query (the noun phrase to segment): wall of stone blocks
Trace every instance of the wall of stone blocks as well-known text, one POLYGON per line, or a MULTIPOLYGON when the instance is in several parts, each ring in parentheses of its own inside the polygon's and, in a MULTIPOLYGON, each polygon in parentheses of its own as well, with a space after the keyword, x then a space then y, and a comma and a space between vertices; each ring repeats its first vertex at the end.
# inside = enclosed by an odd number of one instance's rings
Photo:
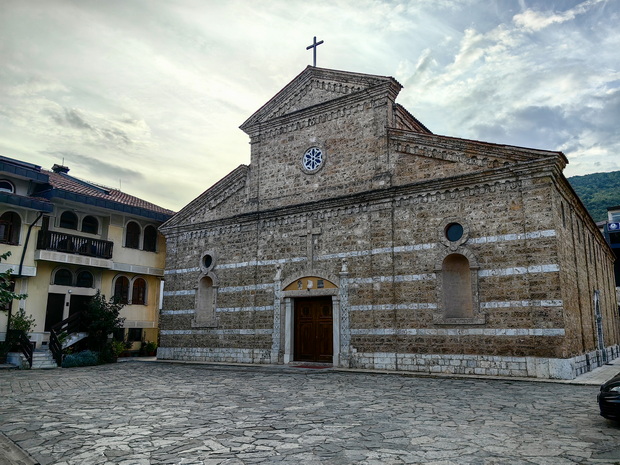
MULTIPOLYGON (((553 185, 549 179, 536 181, 510 179, 492 188, 476 191, 476 202, 472 202, 470 191, 465 189, 457 196, 421 195, 363 203, 340 209, 315 211, 182 234, 173 238, 167 269, 175 271, 166 275, 166 295, 161 319, 162 347, 205 349, 200 356, 220 360, 246 350, 270 351, 273 344, 274 301, 277 290, 274 283, 278 262, 283 282, 304 274, 337 275, 345 257, 348 262, 348 301, 351 336, 351 364, 365 364, 359 353, 428 354, 517 357, 566 358, 568 351, 564 336, 555 334, 567 329, 566 305, 561 277, 569 273, 571 267, 562 262, 561 250, 562 233, 553 228, 554 208, 552 203, 539 201, 553 194, 553 185), (478 292, 480 305, 479 313, 485 316, 485 323, 478 325, 437 325, 434 321, 441 296, 436 277, 444 257, 452 252, 442 236, 442 227, 448 217, 466 225, 467 240, 455 251, 469 250, 479 266, 478 292), (200 267, 201 256, 208 251, 214 253, 217 261, 214 271, 218 281, 217 326, 198 330, 192 327, 195 289, 203 273, 200 267), (311 242, 313 265, 309 264, 308 229, 320 229, 311 242), (226 355, 216 355, 216 348, 226 355)), ((587 332, 582 339, 593 336, 587 332)))

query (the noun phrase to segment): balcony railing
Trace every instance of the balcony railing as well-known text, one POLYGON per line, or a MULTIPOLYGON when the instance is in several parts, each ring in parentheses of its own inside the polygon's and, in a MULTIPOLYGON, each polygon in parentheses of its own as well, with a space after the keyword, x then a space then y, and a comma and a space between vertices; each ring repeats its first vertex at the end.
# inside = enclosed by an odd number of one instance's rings
POLYGON ((50 250, 72 254, 76 254, 105 259, 112 259, 113 243, 114 242, 88 238, 52 231, 46 231, 42 230, 38 232, 37 249, 50 250))

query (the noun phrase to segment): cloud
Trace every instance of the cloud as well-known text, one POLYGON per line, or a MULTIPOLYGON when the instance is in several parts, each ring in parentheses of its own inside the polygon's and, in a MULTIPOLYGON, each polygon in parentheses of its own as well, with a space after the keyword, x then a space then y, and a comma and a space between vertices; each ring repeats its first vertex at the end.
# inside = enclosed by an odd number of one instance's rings
MULTIPOLYGON (((78 173, 86 172, 102 177, 113 179, 124 179, 134 181, 140 180, 145 177, 141 172, 130 169, 118 164, 105 162, 97 158, 69 151, 58 151, 54 152, 45 152, 45 154, 54 157, 64 159, 63 164, 78 173)), ((84 176, 78 174, 74 175, 79 178, 84 176)))
POLYGON ((529 31, 538 31, 554 24, 559 24, 574 20, 578 16, 586 13, 592 8, 602 3, 606 3, 607 0, 588 0, 573 8, 563 12, 547 11, 528 9, 521 13, 514 16, 514 21, 517 26, 529 31))
POLYGON ((93 127, 85 121, 78 110, 74 109, 69 109, 65 108, 63 113, 51 112, 50 110, 50 117, 59 125, 71 127, 77 129, 86 129, 92 132, 93 127))

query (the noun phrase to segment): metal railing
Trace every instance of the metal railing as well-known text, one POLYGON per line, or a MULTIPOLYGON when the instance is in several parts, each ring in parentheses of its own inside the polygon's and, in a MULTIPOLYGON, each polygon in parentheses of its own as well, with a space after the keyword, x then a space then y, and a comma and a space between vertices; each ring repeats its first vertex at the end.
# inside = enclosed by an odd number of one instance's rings
POLYGON ((84 325, 81 311, 72 315, 60 322, 50 328, 50 335, 49 348, 58 366, 62 366, 62 353, 63 349, 61 339, 59 338, 69 336, 73 333, 81 332, 84 328, 84 325))
POLYGON ((8 332, 7 337, 19 350, 24 356, 28 362, 30 368, 32 368, 33 360, 33 355, 35 343, 30 341, 25 331, 11 329, 8 332))
POLYGON ((42 230, 38 232, 37 245, 37 249, 50 250, 72 254, 82 255, 106 259, 111 259, 113 250, 113 242, 103 240, 88 238, 54 231, 42 230))

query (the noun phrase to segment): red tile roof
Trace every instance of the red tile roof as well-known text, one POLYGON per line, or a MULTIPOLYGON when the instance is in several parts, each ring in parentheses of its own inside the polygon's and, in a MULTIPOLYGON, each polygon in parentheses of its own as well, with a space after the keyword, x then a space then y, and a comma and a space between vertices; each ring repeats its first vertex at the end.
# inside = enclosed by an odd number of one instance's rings
POLYGON ((88 181, 80 180, 64 173, 59 173, 44 170, 49 176, 49 182, 54 188, 74 193, 102 199, 128 206, 136 207, 166 215, 174 215, 175 212, 125 193, 119 190, 97 185, 88 181))

